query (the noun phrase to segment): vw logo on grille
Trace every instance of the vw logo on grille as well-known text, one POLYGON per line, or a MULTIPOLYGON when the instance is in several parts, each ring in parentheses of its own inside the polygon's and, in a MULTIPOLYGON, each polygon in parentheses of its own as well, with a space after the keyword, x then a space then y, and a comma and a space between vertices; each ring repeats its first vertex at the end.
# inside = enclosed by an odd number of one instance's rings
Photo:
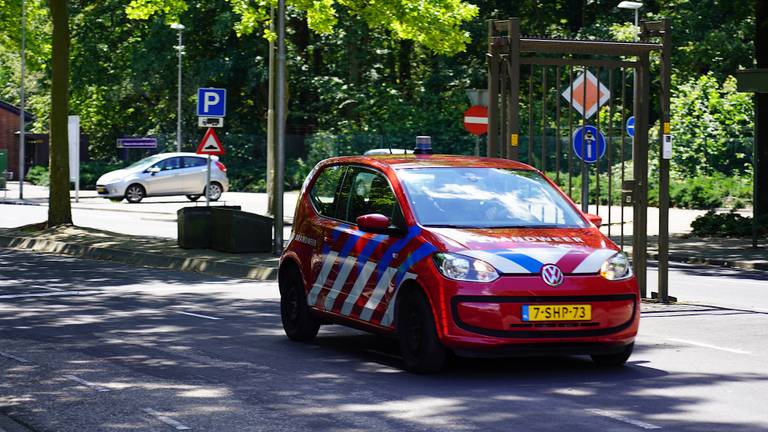
POLYGON ((553 287, 559 286, 564 280, 564 276, 561 270, 556 265, 552 264, 545 264, 541 269, 541 276, 545 283, 553 287))

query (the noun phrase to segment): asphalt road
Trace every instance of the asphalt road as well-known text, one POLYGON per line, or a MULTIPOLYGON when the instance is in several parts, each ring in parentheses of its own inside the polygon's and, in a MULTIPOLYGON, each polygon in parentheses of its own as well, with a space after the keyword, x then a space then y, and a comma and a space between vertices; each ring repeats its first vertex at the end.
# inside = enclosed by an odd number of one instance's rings
POLYGON ((676 431, 768 431, 768 346, 768 275, 689 267, 671 271, 672 294, 693 304, 669 306, 646 305, 635 354, 626 368, 606 370, 581 357, 484 360, 456 359, 442 375, 418 376, 402 372, 395 342, 338 326, 324 327, 313 345, 288 342, 281 330, 276 284, 211 277, 0 249, 0 412, 33 431, 401 431, 639 431, 657 429, 676 431))

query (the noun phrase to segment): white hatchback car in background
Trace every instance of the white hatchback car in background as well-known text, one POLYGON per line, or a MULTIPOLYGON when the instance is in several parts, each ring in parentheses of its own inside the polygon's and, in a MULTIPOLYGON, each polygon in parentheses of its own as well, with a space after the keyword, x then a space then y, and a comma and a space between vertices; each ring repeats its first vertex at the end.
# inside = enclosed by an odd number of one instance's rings
MULTIPOLYGON (((124 198, 131 203, 139 203, 144 197, 159 196, 184 195, 191 201, 195 201, 205 194, 206 184, 206 157, 193 153, 163 153, 150 156, 135 163, 126 168, 110 172, 100 177, 97 182, 96 187, 99 196, 112 199, 120 199, 124 198)), ((229 183, 226 173, 227 169, 217 156, 211 156, 211 174, 210 199, 216 202, 228 189, 229 183)))

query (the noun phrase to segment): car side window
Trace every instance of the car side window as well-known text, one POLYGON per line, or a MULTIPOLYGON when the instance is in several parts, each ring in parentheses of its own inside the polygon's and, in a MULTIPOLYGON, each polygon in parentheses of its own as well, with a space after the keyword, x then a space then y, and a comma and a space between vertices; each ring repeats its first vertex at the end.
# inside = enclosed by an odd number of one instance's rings
POLYGON ((165 171, 179 169, 181 166, 181 159, 183 158, 177 157, 166 159, 153 166, 160 168, 161 171, 165 171))
POLYGON ((199 167, 207 165, 206 164, 206 160, 203 158, 197 157, 191 156, 193 157, 184 157, 183 160, 183 167, 186 168, 199 167))
POLYGON ((385 176, 380 173, 362 168, 350 168, 340 194, 339 213, 339 218, 351 223, 356 224, 357 217, 367 214, 376 213, 384 215, 390 218, 395 226, 404 226, 404 219, 398 201, 385 176))
POLYGON ((323 169, 323 171, 319 174, 309 195, 312 202, 319 213, 324 216, 335 218, 336 216, 337 193, 341 179, 343 178, 344 166, 330 166, 323 169))

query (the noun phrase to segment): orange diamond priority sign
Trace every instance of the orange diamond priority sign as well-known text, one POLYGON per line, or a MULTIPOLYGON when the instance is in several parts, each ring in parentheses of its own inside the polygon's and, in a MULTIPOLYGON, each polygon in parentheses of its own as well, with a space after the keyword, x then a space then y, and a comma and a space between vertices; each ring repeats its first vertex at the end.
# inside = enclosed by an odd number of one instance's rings
POLYGON ((209 128, 200 143, 196 151, 197 154, 214 155, 221 155, 225 154, 225 150, 221 142, 215 132, 213 128, 209 128))
POLYGON ((587 120, 594 115, 601 106, 608 102, 610 98, 610 92, 603 84, 599 82, 596 76, 587 70, 586 75, 582 73, 562 92, 562 96, 587 120))

